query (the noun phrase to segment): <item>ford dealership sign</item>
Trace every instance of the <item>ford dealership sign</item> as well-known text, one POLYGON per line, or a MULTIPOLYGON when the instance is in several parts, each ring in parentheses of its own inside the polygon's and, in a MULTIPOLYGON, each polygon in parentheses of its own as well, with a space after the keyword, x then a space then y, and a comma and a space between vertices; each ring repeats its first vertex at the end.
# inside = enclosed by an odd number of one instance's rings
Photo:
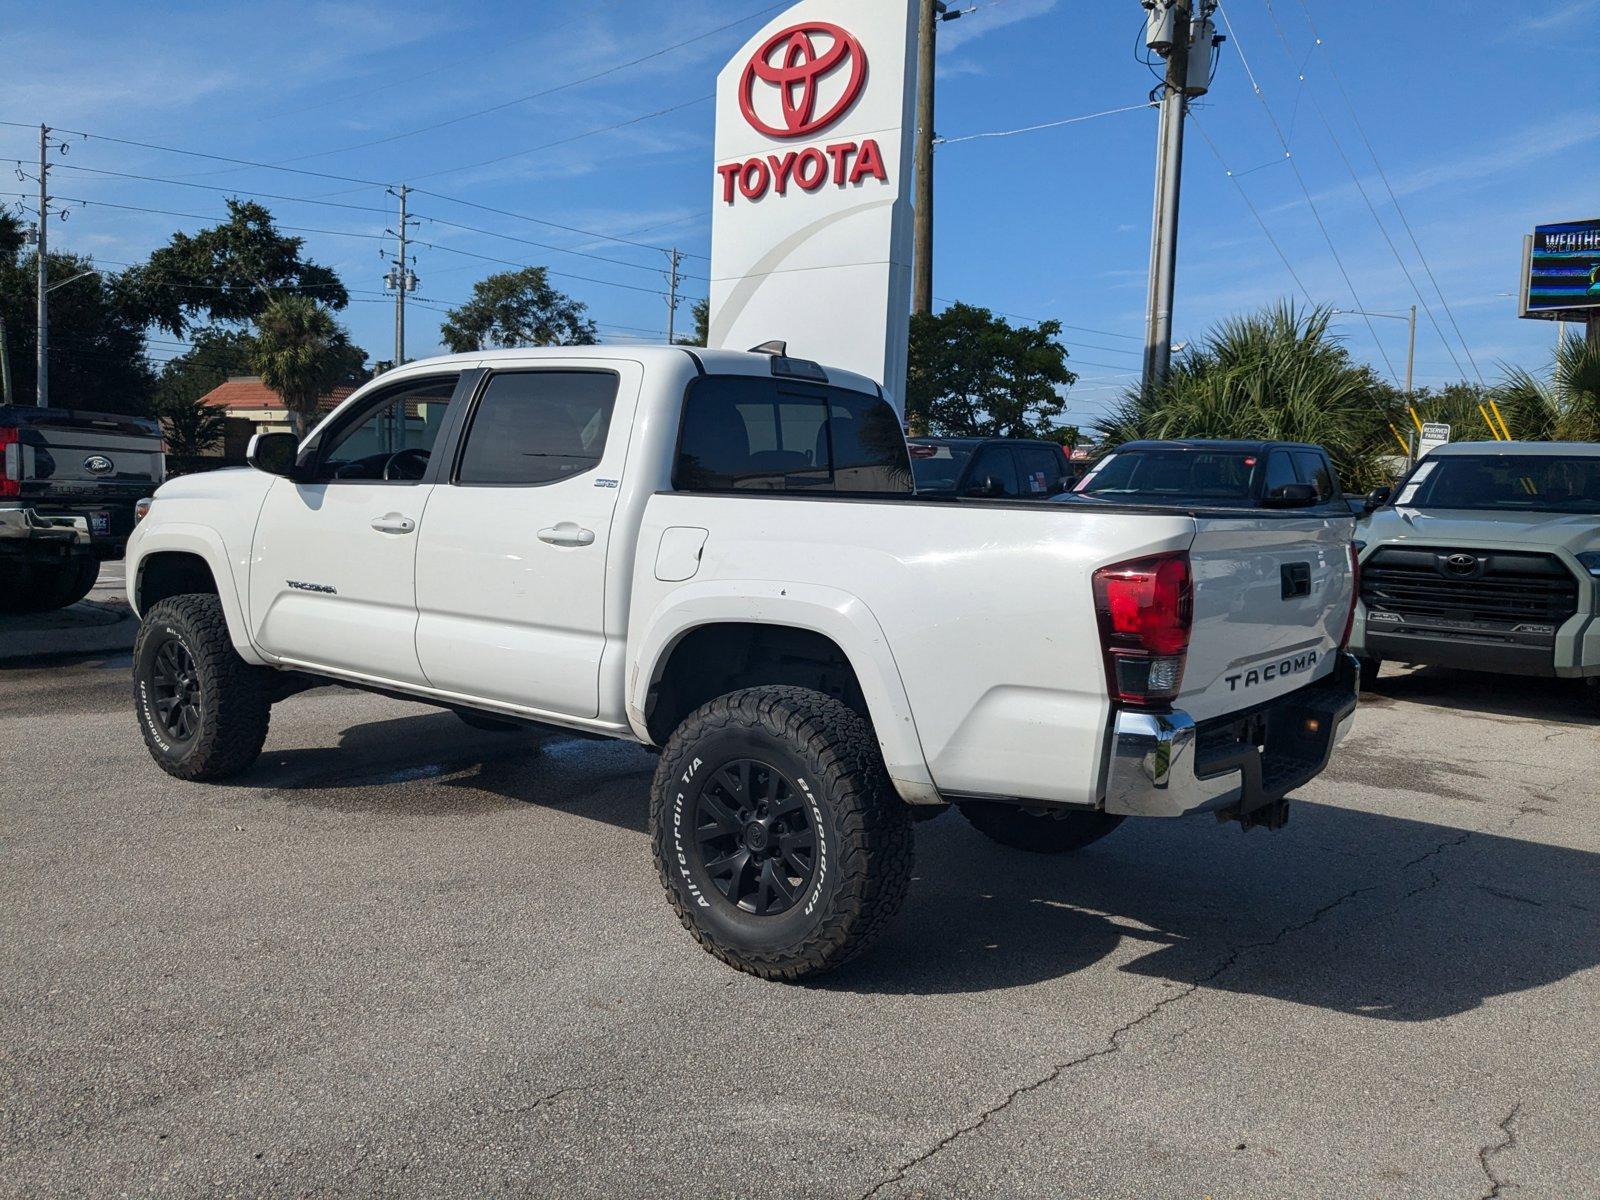
POLYGON ((806 0, 773 20, 739 51, 719 75, 715 160, 710 345, 742 350, 770 340, 785 340, 792 354, 853 370, 880 381, 899 405, 904 391, 912 251, 910 194, 915 80, 916 0, 806 0))

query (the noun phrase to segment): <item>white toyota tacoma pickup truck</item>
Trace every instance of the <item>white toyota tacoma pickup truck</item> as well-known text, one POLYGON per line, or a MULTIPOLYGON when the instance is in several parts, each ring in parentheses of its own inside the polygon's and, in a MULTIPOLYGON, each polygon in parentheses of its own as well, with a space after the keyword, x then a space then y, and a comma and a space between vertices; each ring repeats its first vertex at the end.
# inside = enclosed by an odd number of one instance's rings
POLYGON ((485 353, 409 364, 362 388, 298 445, 290 435, 257 435, 249 469, 183 477, 162 487, 128 546, 129 596, 143 621, 135 652, 134 703, 151 756, 180 779, 217 780, 244 773, 262 750, 272 705, 303 687, 331 681, 451 708, 471 725, 545 725, 635 741, 662 752, 649 804, 654 854, 667 894, 685 925, 712 954, 749 973, 790 980, 832 968, 863 948, 900 906, 910 881, 913 818, 956 803, 984 833, 1023 850, 1070 851, 1107 834, 1124 818, 1209 813, 1250 826, 1282 824, 1286 794, 1319 773, 1352 720, 1358 690, 1354 660, 1342 653, 1356 602, 1350 520, 1317 515, 917 497, 899 419, 872 381, 781 354, 597 347, 485 353))

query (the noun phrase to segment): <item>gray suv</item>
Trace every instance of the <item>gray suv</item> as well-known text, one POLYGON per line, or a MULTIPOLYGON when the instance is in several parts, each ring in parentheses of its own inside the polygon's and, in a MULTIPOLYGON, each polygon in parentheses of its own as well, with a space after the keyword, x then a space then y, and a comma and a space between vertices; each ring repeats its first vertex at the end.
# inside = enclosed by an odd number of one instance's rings
POLYGON ((1431 452, 1395 489, 1374 493, 1356 534, 1361 552, 1361 595, 1350 647, 1363 661, 1363 680, 1371 685, 1383 660, 1439 665, 1525 676, 1600 679, 1600 443, 1457 443, 1431 452))

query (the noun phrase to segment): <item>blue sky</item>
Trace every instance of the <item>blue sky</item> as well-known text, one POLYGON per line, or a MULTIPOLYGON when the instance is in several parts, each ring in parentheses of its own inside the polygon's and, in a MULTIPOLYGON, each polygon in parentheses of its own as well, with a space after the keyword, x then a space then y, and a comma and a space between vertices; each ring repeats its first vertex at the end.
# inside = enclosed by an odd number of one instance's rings
MULTIPOLYGON (((714 73, 771 12, 758 0, 533 0, 456 4, 363 0, 323 3, 5 3, 0 8, 5 71, 0 117, 376 181, 408 182, 440 195, 418 194, 420 303, 410 311, 411 356, 434 351, 442 309, 467 297, 474 279, 509 264, 546 263, 613 340, 659 337, 665 326, 659 246, 708 253, 714 73)), ((1418 381, 1444 383, 1474 373, 1365 147, 1364 129, 1481 371, 1492 379, 1503 361, 1539 368, 1553 347, 1554 327, 1514 317, 1522 234, 1537 221, 1600 216, 1600 91, 1591 80, 1599 1, 1232 0, 1225 8, 1235 34, 1189 136, 1176 324, 1178 340, 1197 338, 1217 319, 1300 291, 1239 192, 1243 189, 1312 299, 1342 308, 1402 313, 1416 298, 1361 188, 1446 334, 1420 319, 1418 381), (1294 174, 1297 167, 1343 266, 1336 261, 1294 174)), ((1140 110, 1035 132, 952 143, 940 148, 936 293, 1021 316, 1061 318, 1080 379, 1070 411, 1084 421, 1103 411, 1139 368, 1156 118, 1140 110)), ((52 243, 114 263, 139 260, 173 232, 222 213, 226 190, 322 201, 265 200, 281 224, 305 227, 311 255, 338 270, 358 299, 342 317, 375 358, 392 354, 392 312, 382 295, 383 187, 249 168, 96 140, 75 140, 52 187, 61 196, 194 215, 186 218, 89 204, 52 226, 52 243)), ((1155 81, 1133 55, 1141 24, 1137 0, 966 0, 978 10, 942 28, 939 133, 956 139, 1139 104, 1155 81)), ((1353 352, 1385 373, 1404 370, 1405 324, 1375 319, 1381 350, 1359 317, 1339 320, 1353 352)), ((0 157, 32 158, 37 134, 0 126, 0 157)), ((686 293, 704 295, 705 258, 687 258, 686 293)), ((158 359, 178 352, 165 338, 151 347, 158 359)))

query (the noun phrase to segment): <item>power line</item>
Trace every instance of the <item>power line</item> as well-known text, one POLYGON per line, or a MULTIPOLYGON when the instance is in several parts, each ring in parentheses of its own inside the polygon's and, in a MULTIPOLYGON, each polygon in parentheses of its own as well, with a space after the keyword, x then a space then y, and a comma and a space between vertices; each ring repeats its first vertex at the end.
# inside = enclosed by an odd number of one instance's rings
MULTIPOLYGON (((1139 342, 1143 341, 1142 337, 1105 330, 1068 324, 1052 318, 1040 317, 993 309, 1000 315, 1035 324, 1040 324, 1048 320, 1053 320, 1063 328, 1108 337, 1139 342)), ((935 299, 944 304, 958 303, 952 298, 935 296, 935 299)))
POLYGON ((1090 121, 1096 119, 1156 107, 1153 103, 1147 101, 1104 111, 1012 129, 979 133, 947 138, 935 138, 935 145, 947 145, 983 139, 1002 138, 1090 121))
POLYGON ((1238 176, 1229 167, 1216 144, 1191 109, 1190 118, 1196 129, 1210 148, 1224 172, 1234 184, 1241 198, 1295 283, 1310 304, 1314 302, 1309 291, 1241 183, 1238 176))
MULTIPOLYGON (((520 244, 636 270, 641 270, 653 273, 658 269, 654 266, 630 262, 585 251, 569 249, 551 244, 448 220, 443 218, 422 215, 421 219, 449 228, 496 238, 520 244)), ((688 276, 683 278, 693 278, 708 281, 705 276, 688 276)))
MULTIPOLYGON (((415 188, 414 194, 426 196, 512 219, 531 223, 594 239, 662 253, 666 248, 620 236, 609 235, 507 210, 423 188, 415 188)), ((685 255, 709 261, 708 256, 696 254, 685 255)))
MULTIPOLYGON (((284 165, 168 146, 152 142, 123 138, 81 130, 61 129, 57 131, 87 140, 93 140, 161 152, 172 153, 214 161, 230 163, 241 167, 274 170, 292 174, 340 182, 356 183, 366 187, 387 187, 392 185, 385 182, 327 172, 292 167, 284 165)), ((0 125, 19 128, 34 128, 19 122, 0 121, 0 125)))
MULTIPOLYGON (((60 163, 56 165, 80 171, 122 178, 198 189, 240 197, 319 205, 349 210, 387 214, 388 209, 337 202, 328 197, 349 193, 328 193, 321 196, 293 196, 196 183, 186 178, 125 172, 60 163)), ((75 136, 187 156, 356 184, 366 187, 390 188, 396 185, 374 180, 290 167, 280 164, 238 158, 132 139, 125 139, 78 130, 66 130, 75 136)), ((660 253, 667 248, 529 216, 486 207, 465 199, 425 189, 412 189, 417 193, 557 229, 583 237, 623 244, 660 253)), ((661 114, 655 113, 614 126, 592 130, 562 141, 569 142, 661 114)), ((10 121, 0 121, 0 126, 32 129, 36 126, 10 121)), ((0 161, 22 165, 22 160, 0 157, 0 161)), ((698 99, 675 107, 683 107, 702 102, 698 99)), ((531 153, 538 148, 518 153, 531 153)), ((690 257, 707 258, 703 254, 690 257)))
MULTIPOLYGON (((543 265, 515 261, 444 245, 418 240, 414 244, 435 250, 498 264, 522 268, 543 265)), ((544 268, 551 277, 569 279, 657 296, 666 296, 659 288, 648 288, 636 285, 553 271, 544 268)))
MULTIPOLYGON (((1343 261, 1294 157, 1280 125, 1258 81, 1229 18, 1226 7, 1219 3, 1218 8, 1253 91, 1263 107, 1284 152, 1285 157, 1307 202, 1314 219, 1359 310, 1366 308, 1343 261)), ((1382 357, 1392 379, 1399 385, 1399 377, 1384 345, 1377 335, 1370 318, 1364 318, 1371 337, 1382 357)))
MULTIPOLYGON (((1309 95, 1314 109, 1387 245, 1405 277, 1411 289, 1455 364, 1457 371, 1464 375, 1461 365, 1427 301, 1379 215, 1378 211, 1313 91, 1308 87, 1304 70, 1311 60, 1309 53, 1300 72, 1301 91, 1309 95)), ((1272 6, 1271 0, 1264 0, 1269 16, 1286 53, 1292 64, 1295 60, 1292 48, 1272 6)), ((1320 43, 1319 39, 1312 49, 1313 54, 1320 43)))
MULTIPOLYGON (((1427 275, 1479 381, 1484 383, 1484 376, 1475 359, 1441 287, 1408 219, 1371 140, 1335 67, 1330 58, 1328 69, 1375 166, 1413 247, 1418 254, 1427 275)), ((1298 1, 1317 46, 1324 44, 1305 0, 1298 1)))
POLYGON ((789 0, 770 5, 682 41, 661 48, 624 63, 617 64, 584 77, 441 121, 383 137, 281 160, 288 164, 387 144, 454 125, 580 86, 656 59, 741 25, 785 6, 789 0))
POLYGON ((714 94, 685 101, 645 114, 524 149, 480 161, 412 176, 416 180, 423 180, 497 164, 502 162, 573 143, 589 137, 616 131, 707 102, 715 98, 714 94))

